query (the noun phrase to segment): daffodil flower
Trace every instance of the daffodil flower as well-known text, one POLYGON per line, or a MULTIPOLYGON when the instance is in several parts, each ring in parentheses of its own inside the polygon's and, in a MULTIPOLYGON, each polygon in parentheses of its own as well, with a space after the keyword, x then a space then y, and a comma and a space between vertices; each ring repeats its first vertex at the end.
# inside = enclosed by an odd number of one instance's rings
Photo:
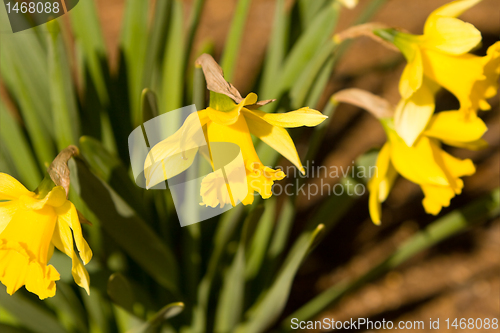
POLYGON ((89 293, 89 276, 74 250, 73 238, 84 265, 92 259, 92 253, 87 243, 83 237, 77 211, 72 203, 66 199, 65 189, 61 186, 55 186, 47 193, 37 193, 27 190, 22 184, 12 177, 4 173, 0 173, 0 202, 0 226, 0 280, 7 288, 7 293, 12 294, 24 285, 28 291, 38 295, 40 299, 54 296, 56 291, 55 281, 60 280, 60 275, 54 267, 48 264, 54 250, 54 246, 67 255, 72 259, 72 274, 76 283, 89 293))
POLYGON ((415 35, 391 29, 380 29, 373 31, 379 36, 395 45, 403 54, 408 62, 400 79, 399 91, 403 99, 408 99, 415 94, 419 95, 419 105, 427 107, 420 109, 425 113, 418 116, 404 108, 399 108, 396 114, 396 130, 409 146, 413 144, 429 120, 432 114, 429 110, 434 108, 433 93, 437 90, 432 86, 437 85, 446 89, 455 95, 460 103, 460 109, 467 117, 481 109, 486 110, 490 109, 487 99, 495 96, 498 89, 498 80, 500 73, 500 41, 489 47, 486 55, 482 57, 468 53, 481 43, 481 33, 472 25, 455 18, 482 0, 458 0, 445 5, 432 12, 426 21, 423 35, 415 35))
MULTIPOLYGON (((470 159, 461 160, 450 155, 441 148, 442 143, 452 146, 471 149, 481 149, 487 144, 481 138, 488 128, 478 116, 467 118, 458 110, 441 112, 433 115, 412 146, 408 146, 395 129, 393 116, 394 112, 385 100, 381 103, 380 98, 367 92, 351 89, 335 94, 335 100, 355 104, 368 110, 380 120, 385 130, 388 139, 380 151, 377 160, 376 167, 377 173, 368 181, 368 188, 370 192, 369 203, 370 216, 375 224, 381 224, 381 203, 385 201, 389 194, 396 177, 400 175, 420 186, 424 194, 423 205, 426 212, 435 215, 439 213, 443 207, 447 207, 454 196, 460 194, 464 184, 460 177, 473 175, 475 171, 475 167, 470 159)), ((417 108, 417 102, 413 101, 414 107, 417 108)))
POLYGON ((255 150, 252 139, 251 134, 255 135, 290 161, 304 174, 304 170, 293 142, 285 128, 293 128, 303 126, 316 126, 327 118, 319 112, 306 107, 292 112, 276 114, 265 113, 248 107, 256 105, 257 95, 251 92, 247 97, 237 104, 225 96, 224 107, 215 101, 211 101, 211 106, 204 110, 191 114, 180 129, 173 135, 154 146, 145 162, 146 178, 149 188, 159 181, 154 175, 160 167, 164 180, 172 177, 184 171, 190 166, 197 151, 195 148, 201 144, 194 139, 201 136, 195 134, 196 128, 202 128, 209 146, 219 142, 234 143, 240 148, 244 163, 247 184, 243 186, 239 184, 236 191, 232 190, 233 201, 219 189, 224 185, 223 175, 215 173, 207 176, 202 183, 201 194, 203 200, 202 204, 210 207, 223 206, 234 201, 240 201, 246 205, 251 204, 254 199, 254 192, 258 192, 265 200, 272 195, 272 186, 275 181, 283 179, 285 175, 281 170, 277 170, 264 166, 260 160, 255 150), (184 158, 179 158, 184 153, 184 158))

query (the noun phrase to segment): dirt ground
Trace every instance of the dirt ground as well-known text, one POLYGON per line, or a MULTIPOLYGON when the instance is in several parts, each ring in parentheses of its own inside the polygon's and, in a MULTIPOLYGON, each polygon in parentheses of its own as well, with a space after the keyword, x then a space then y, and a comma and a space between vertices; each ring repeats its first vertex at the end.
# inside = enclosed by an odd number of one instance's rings
MULTIPOLYGON (((432 331, 427 325, 430 318, 440 318, 442 323, 447 318, 491 318, 500 316, 500 219, 478 226, 419 255, 385 276, 350 295, 320 316, 340 320, 363 317, 379 320, 408 321, 423 320, 426 324, 424 332, 432 331)), ((367 218, 367 199, 360 200, 355 210, 340 223, 307 260, 295 283, 287 311, 293 311, 301 304, 335 283, 356 277, 384 258, 413 233, 433 220, 425 214, 421 206, 422 195, 418 186, 399 179, 385 205, 383 227, 375 227, 367 218)), ((404 65, 402 57, 368 39, 360 39, 355 41, 333 74, 323 101, 333 92, 345 87, 357 87, 369 90, 386 98, 394 104, 398 101, 397 83, 404 65)), ((383 143, 386 138, 377 120, 359 109, 343 105, 336 111, 321 151, 325 152, 315 162, 327 165, 348 166, 356 156, 383 143)), ((498 96, 492 101, 493 110, 483 115, 490 129, 485 137, 491 147, 481 152, 470 152, 457 149, 452 150, 455 155, 474 159, 478 173, 465 179, 465 193, 452 201, 452 205, 445 212, 460 206, 498 186, 500 181, 500 115, 498 96)), ((238 69, 234 84, 243 94, 250 90, 264 54, 271 27, 275 0, 253 0, 238 62, 238 69)), ((443 0, 391 0, 373 19, 417 33, 421 32, 425 19, 432 10, 449 1, 443 0)), ((207 0, 196 41, 198 46, 209 40, 214 42, 216 55, 220 55, 237 0, 207 0)), ((480 53, 500 36, 499 0, 485 0, 462 16, 464 20, 472 23, 483 33, 484 45, 480 53)), ((97 0, 109 53, 116 56, 124 0, 97 0)), ((343 11, 338 27, 338 32, 349 26, 369 0, 362 0, 356 9, 343 11)), ((306 219, 313 206, 325 199, 318 196, 307 200, 299 200, 301 212, 299 219, 306 219)), ((450 94, 441 93, 437 105, 441 110, 452 108, 458 104, 450 94)), ((492 332, 484 329, 469 332, 492 332)), ((188 9, 192 1, 184 1, 188 9)), ((299 152, 305 146, 298 143, 299 152)))

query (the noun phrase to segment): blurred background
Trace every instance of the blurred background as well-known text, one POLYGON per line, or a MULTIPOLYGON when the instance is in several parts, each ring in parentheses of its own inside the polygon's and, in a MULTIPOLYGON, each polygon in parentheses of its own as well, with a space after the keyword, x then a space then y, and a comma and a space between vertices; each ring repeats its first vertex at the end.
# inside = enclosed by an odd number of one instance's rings
MULTIPOLYGON (((500 218, 475 226, 418 254, 404 263, 343 297, 319 316, 344 320, 361 317, 377 320, 407 321, 422 320, 427 323, 430 318, 498 318, 500 314, 500 218)), ((384 205, 382 226, 376 227, 368 218, 368 194, 352 203, 352 207, 322 240, 302 265, 294 282, 282 319, 321 292, 342 281, 355 279, 392 253, 399 245, 436 219, 426 214, 421 204, 423 196, 419 187, 400 177, 384 205)), ((331 95, 338 90, 355 87, 370 91, 387 99, 395 105, 399 99, 398 82, 405 64, 402 56, 367 38, 360 38, 355 40, 335 68, 317 107, 320 111, 331 95)), ((385 134, 377 119, 359 108, 342 104, 336 110, 314 162, 318 165, 347 167, 360 155, 382 146, 385 141, 385 134)), ((472 159, 478 168, 473 176, 464 178, 465 188, 440 215, 444 215, 488 193, 500 185, 500 120, 499 99, 498 95, 491 101, 492 111, 480 113, 489 129, 484 138, 491 145, 485 150, 475 152, 458 149, 450 149, 455 156, 472 159)), ((252 0, 232 83, 244 95, 252 91, 257 83, 271 32, 276 1, 272 0, 252 0)), ((221 56, 236 5, 237 0, 207 0, 202 13, 190 60, 210 42, 213 46, 213 54, 217 61, 221 56)), ((389 0, 377 13, 372 20, 420 34, 425 20, 431 11, 449 1, 439 0, 389 0)), ((96 0, 111 72, 118 69, 121 26, 125 9, 125 0, 96 0)), ((483 33, 483 46, 474 53, 480 55, 500 37, 499 0, 484 0, 461 16, 464 21, 472 23, 483 33)), ((297 236, 310 218, 326 200, 324 196, 297 199, 297 210, 291 234, 297 236)), ((358 6, 351 10, 342 10, 336 32, 348 28, 368 4, 370 0, 360 0, 358 6)), ((449 93, 442 91, 437 98, 437 110, 452 110, 458 108, 458 101, 449 93)), ((310 132, 304 131, 296 142, 300 156, 306 151, 310 132)), ((332 185, 341 179, 311 179, 310 182, 326 182, 332 185)), ((186 9, 186 21, 193 1, 187 0, 182 2, 186 9)), ((64 16, 65 23, 70 25, 70 14, 64 16)), ((287 1, 287 8, 293 8, 293 1, 287 1)), ((6 92, 2 88, 2 94, 7 102, 6 92)), ((433 331, 426 327, 422 332, 433 331)), ((284 160, 277 165, 287 165, 284 160)))

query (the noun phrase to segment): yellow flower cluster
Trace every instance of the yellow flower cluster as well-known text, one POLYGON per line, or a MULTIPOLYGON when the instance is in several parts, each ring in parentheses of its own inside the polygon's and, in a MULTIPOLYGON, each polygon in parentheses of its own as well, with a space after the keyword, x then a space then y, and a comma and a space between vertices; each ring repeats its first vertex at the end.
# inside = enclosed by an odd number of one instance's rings
POLYGON ((4 173, 0 173, 0 218, 0 280, 7 288, 7 292, 11 295, 24 285, 27 290, 38 295, 40 299, 54 296, 56 291, 55 281, 59 280, 60 276, 56 269, 48 263, 54 251, 54 246, 67 255, 72 259, 72 274, 76 283, 89 293, 89 276, 74 249, 73 240, 85 265, 92 259, 92 252, 83 237, 77 211, 72 203, 66 199, 66 193, 63 187, 59 186, 53 187, 47 194, 35 193, 28 190, 14 178, 4 173))
POLYGON ((500 73, 500 41, 490 46, 485 56, 481 57, 468 53, 481 43, 481 34, 474 26, 455 18, 481 0, 458 0, 445 5, 432 12, 426 21, 423 35, 414 35, 392 29, 378 29, 373 32, 396 46, 408 61, 400 80, 399 89, 402 98, 395 111, 393 118, 382 120, 388 139, 381 151, 377 161, 378 173, 368 184, 370 192, 369 206, 372 219, 376 224, 380 223, 381 213, 380 205, 387 197, 395 178, 398 174, 421 186, 425 196, 423 203, 426 212, 437 215, 442 208, 448 206, 451 199, 462 191, 463 182, 459 177, 471 175, 476 171, 471 159, 460 160, 445 152, 441 147, 442 143, 453 146, 471 149, 480 149, 486 145, 481 138, 487 129, 485 124, 477 115, 477 110, 487 110, 491 107, 486 100, 496 95, 498 88, 498 80, 500 73), (441 87, 446 89, 455 95, 460 103, 460 110, 435 113, 435 104, 434 95, 441 87))

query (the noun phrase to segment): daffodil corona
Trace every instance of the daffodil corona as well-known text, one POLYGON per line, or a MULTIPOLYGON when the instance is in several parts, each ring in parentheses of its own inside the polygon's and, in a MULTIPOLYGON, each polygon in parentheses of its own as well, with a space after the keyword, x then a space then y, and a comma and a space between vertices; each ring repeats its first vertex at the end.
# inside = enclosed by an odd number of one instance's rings
POLYGON ((38 295, 40 299, 54 296, 56 291, 55 281, 59 280, 60 276, 56 269, 48 263, 54 251, 54 246, 67 255, 72 259, 72 274, 76 283, 89 293, 89 276, 74 250, 73 239, 85 265, 92 259, 92 253, 87 243, 83 237, 77 211, 72 203, 66 199, 65 189, 61 186, 55 186, 47 193, 35 193, 28 190, 19 182, 11 176, 0 172, 0 201, 0 230, 0 280, 7 288, 7 292, 11 295, 24 285, 27 290, 38 295))

